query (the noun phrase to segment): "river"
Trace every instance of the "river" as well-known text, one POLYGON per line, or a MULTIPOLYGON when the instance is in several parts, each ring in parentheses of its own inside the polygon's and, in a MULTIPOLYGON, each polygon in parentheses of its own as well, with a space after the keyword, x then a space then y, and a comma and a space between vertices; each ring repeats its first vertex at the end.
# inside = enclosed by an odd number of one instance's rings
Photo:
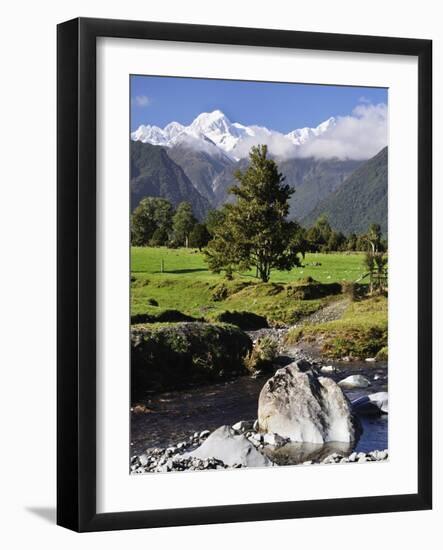
MULTIPOLYGON (((212 431, 222 425, 231 425, 240 420, 249 420, 257 418, 258 397, 262 387, 270 375, 255 378, 244 376, 225 382, 195 388, 152 395, 144 404, 150 412, 139 414, 131 413, 131 454, 141 454, 149 447, 166 447, 184 440, 195 432, 206 430, 212 431)), ((388 379, 387 362, 368 362, 336 363, 329 361, 325 364, 334 364, 339 371, 330 375, 336 382, 352 374, 361 374, 371 381, 371 386, 365 389, 345 390, 346 394, 351 401, 364 395, 381 391, 387 391, 388 379)), ((374 450, 383 450, 388 448, 388 414, 377 417, 360 417, 363 431, 359 440, 349 452, 353 450, 367 452, 374 450)), ((306 455, 299 456, 296 452, 285 458, 285 463, 297 463, 306 459, 306 455)))

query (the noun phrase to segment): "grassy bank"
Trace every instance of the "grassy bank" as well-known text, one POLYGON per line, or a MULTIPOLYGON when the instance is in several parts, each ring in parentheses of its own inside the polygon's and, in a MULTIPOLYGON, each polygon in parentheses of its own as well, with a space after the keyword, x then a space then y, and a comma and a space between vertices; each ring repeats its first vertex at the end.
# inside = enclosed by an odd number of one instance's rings
POLYGON ((245 359, 252 350, 252 343, 249 337, 237 327, 226 324, 215 324, 189 322, 185 323, 139 324, 131 327, 131 360, 132 402, 144 398, 148 392, 185 388, 197 384, 218 381, 245 372, 245 359))
POLYGON ((171 309, 196 319, 204 319, 210 321, 223 319, 222 314, 227 311, 248 312, 264 317, 271 323, 295 323, 301 318, 319 309, 326 301, 334 298, 340 290, 332 284, 357 280, 363 273, 361 254, 308 254, 304 261, 304 267, 296 268, 290 271, 273 271, 270 283, 263 284, 256 279, 253 272, 235 274, 233 281, 227 281, 222 274, 214 274, 208 270, 202 253, 192 249, 178 249, 133 247, 131 258, 131 315, 148 315, 150 321, 175 321, 171 309), (325 285, 310 292, 302 289, 308 276, 325 285))
POLYGON ((323 355, 333 358, 340 358, 347 356, 358 358, 376 357, 378 353, 378 359, 387 360, 388 308, 388 299, 382 295, 377 297, 366 298, 359 301, 351 302, 341 319, 334 321, 318 324, 306 324, 298 328, 291 329, 287 336, 287 344, 297 344, 303 342, 311 343, 315 342, 320 346, 320 350, 323 355))

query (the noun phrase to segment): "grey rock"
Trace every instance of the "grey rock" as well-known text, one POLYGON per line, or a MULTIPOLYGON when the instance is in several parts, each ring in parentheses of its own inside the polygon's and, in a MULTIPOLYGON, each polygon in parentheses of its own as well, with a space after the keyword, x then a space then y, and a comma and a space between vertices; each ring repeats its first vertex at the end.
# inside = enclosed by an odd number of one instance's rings
POLYGON ((299 361, 278 370, 272 378, 268 380, 262 389, 259 397, 258 412, 259 430, 265 433, 276 433, 295 442, 323 444, 327 442, 350 442, 356 440, 356 430, 353 417, 349 403, 339 386, 330 378, 317 376, 312 370, 306 368, 306 361, 302 366, 305 370, 301 371, 299 361))
POLYGON ((225 465, 232 466, 239 463, 243 466, 271 466, 272 462, 267 457, 260 453, 250 441, 243 435, 237 435, 235 431, 229 426, 222 426, 213 432, 204 442, 201 446, 185 455, 201 459, 212 457, 222 461, 225 465))
POLYGON ((244 432, 253 428, 253 421, 245 421, 243 420, 236 423, 232 426, 232 429, 239 432, 244 432))
POLYGON ((341 388, 350 389, 365 388, 371 385, 370 381, 362 375, 352 375, 343 379, 338 383, 341 388))

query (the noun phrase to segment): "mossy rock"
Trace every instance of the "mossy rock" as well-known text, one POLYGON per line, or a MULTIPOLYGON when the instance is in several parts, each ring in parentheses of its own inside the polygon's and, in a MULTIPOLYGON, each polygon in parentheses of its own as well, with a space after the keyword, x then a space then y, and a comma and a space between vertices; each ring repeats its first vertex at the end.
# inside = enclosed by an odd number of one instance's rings
POLYGON ((379 361, 387 361, 388 359, 388 347, 386 346, 382 348, 381 348, 376 355, 376 360, 379 361))
POLYGON ((243 331, 234 325, 194 322, 158 326, 136 325, 131 328, 131 381, 132 401, 143 399, 148 391, 161 391, 185 388, 197 384, 208 383, 228 378, 245 372, 244 359, 252 351, 252 341, 243 331))

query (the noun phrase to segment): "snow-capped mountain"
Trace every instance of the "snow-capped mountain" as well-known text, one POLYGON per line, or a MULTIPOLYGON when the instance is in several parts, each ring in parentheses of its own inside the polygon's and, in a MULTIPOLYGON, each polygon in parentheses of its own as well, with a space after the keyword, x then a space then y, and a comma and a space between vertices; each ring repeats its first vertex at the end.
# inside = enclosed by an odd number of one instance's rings
POLYGON ((138 129, 131 133, 131 140, 169 147, 180 145, 204 151, 209 154, 217 156, 223 154, 232 159, 236 160, 247 157, 251 146, 260 143, 268 145, 270 152, 277 156, 291 157, 296 155, 299 147, 327 132, 336 125, 336 120, 332 117, 322 123, 315 128, 308 128, 296 129, 289 133, 285 134, 259 126, 246 126, 237 122, 232 123, 220 109, 215 111, 198 115, 189 126, 184 126, 177 122, 171 122, 162 129, 157 126, 141 125, 138 129))
POLYGON ((306 128, 296 129, 285 135, 297 146, 302 145, 318 137, 336 126, 336 120, 334 117, 330 117, 330 118, 320 124, 314 128, 304 127, 306 128))

